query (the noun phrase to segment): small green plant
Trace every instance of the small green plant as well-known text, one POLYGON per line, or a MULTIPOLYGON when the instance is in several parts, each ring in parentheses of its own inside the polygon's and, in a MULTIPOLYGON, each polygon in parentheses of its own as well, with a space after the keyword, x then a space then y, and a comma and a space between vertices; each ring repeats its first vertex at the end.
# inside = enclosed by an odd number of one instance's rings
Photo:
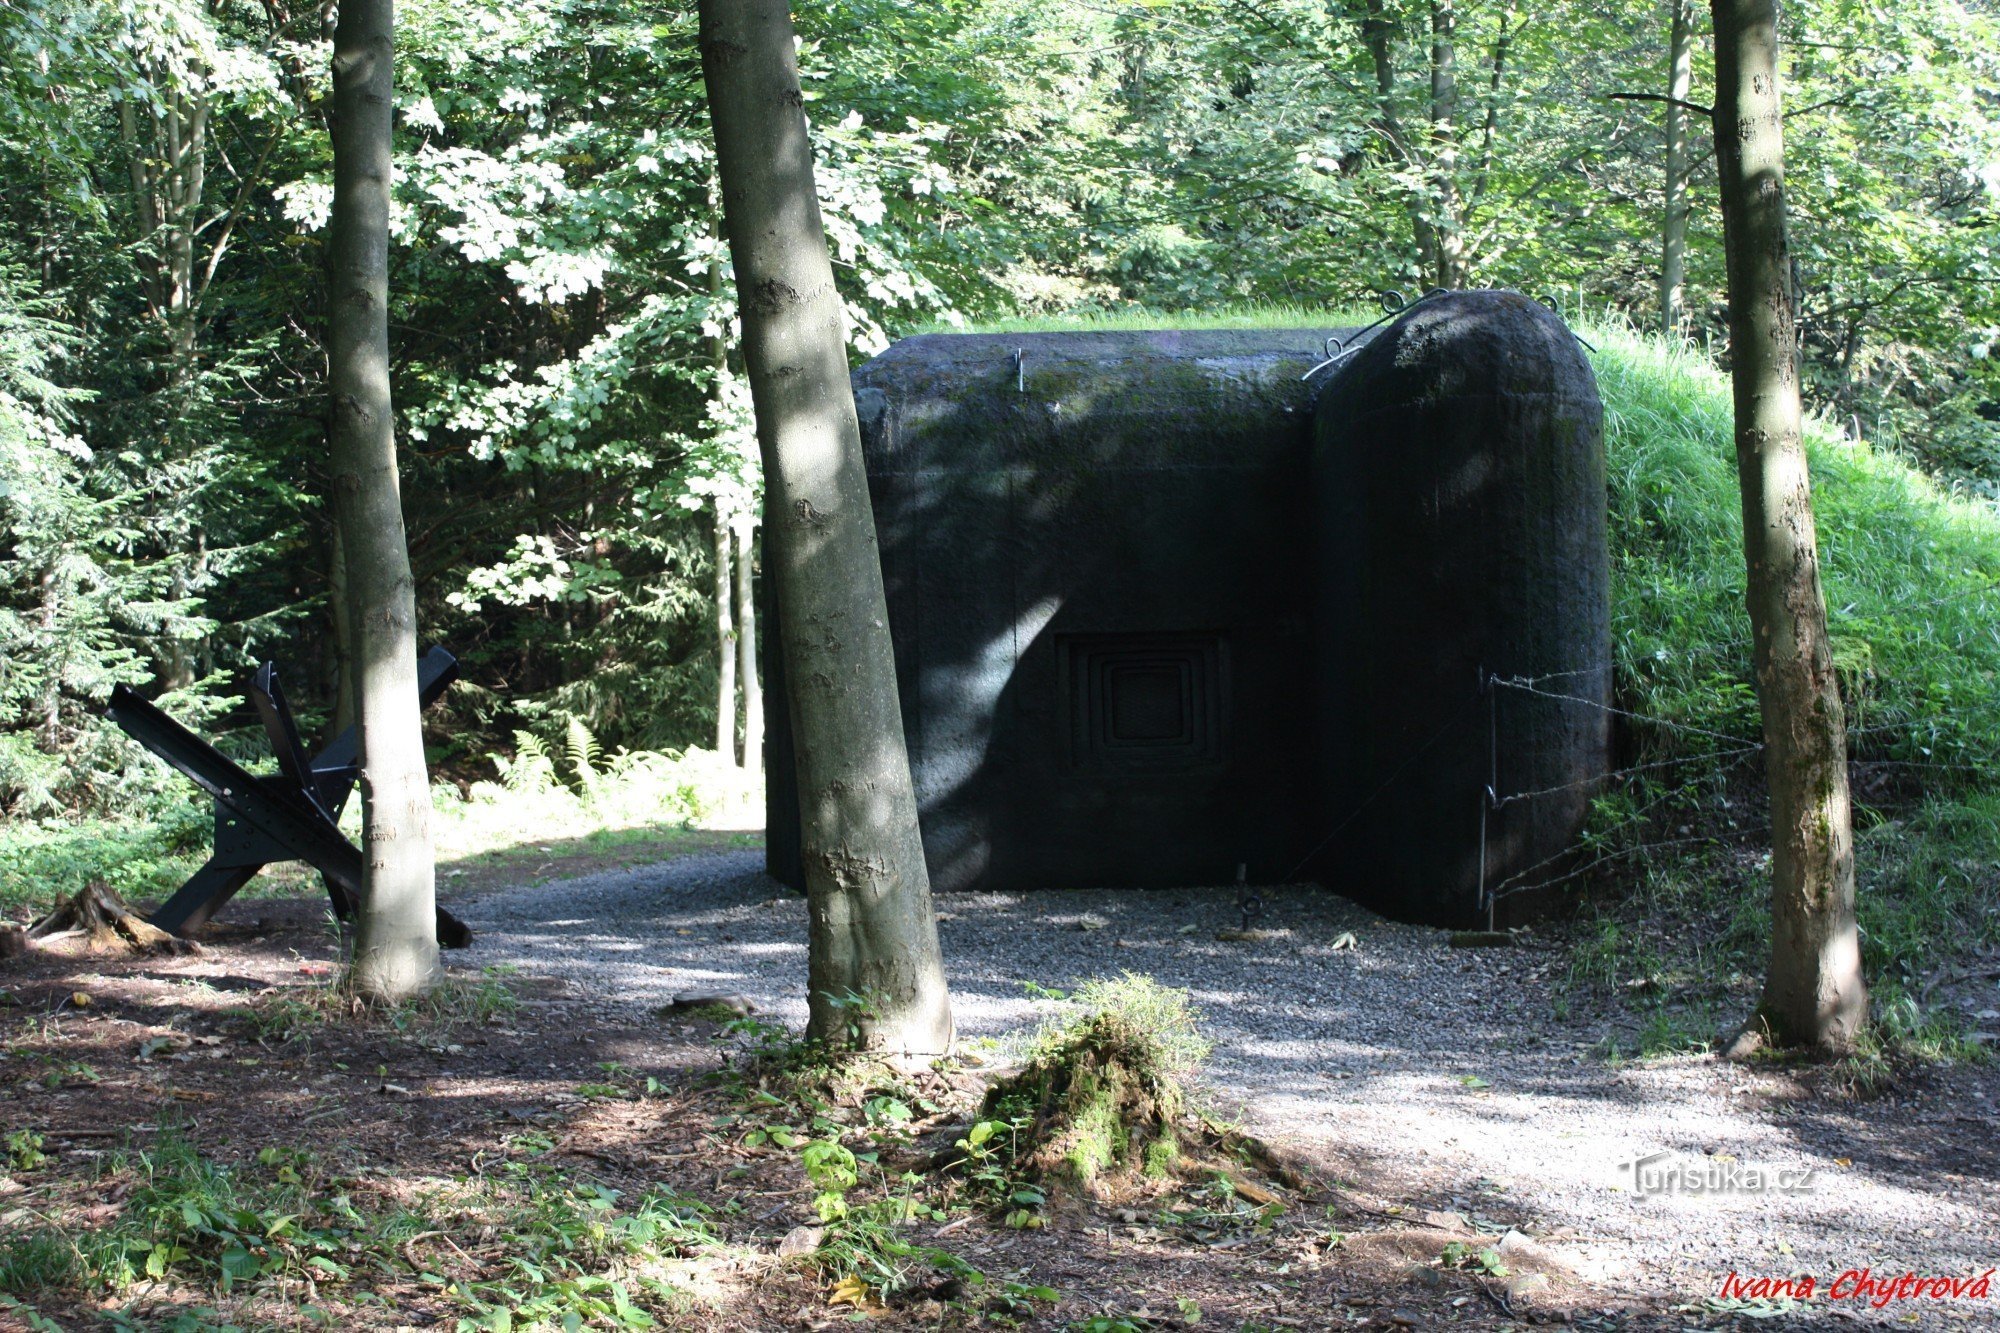
POLYGON ((861 1051, 865 1043, 866 1025, 880 1014, 879 997, 847 990, 838 993, 820 992, 824 1001, 841 1016, 843 1029, 838 1045, 849 1051, 861 1051))
POLYGON ((1009 1279, 1000 1282, 989 1298, 988 1313, 1004 1317, 1028 1317, 1034 1315, 1036 1303, 1053 1304, 1061 1299, 1060 1292, 1053 1287, 1039 1284, 1027 1284, 1009 1279))
POLYGON ((1041 1212, 1047 1201, 1046 1191, 1036 1184, 1018 1178, 1012 1167, 1020 1151, 1020 1136, 1027 1123, 1026 1116, 1010 1120, 983 1119, 973 1124, 955 1144, 961 1156, 954 1165, 971 1185, 974 1194, 1002 1208, 1004 1225, 1017 1230, 1039 1229, 1046 1224, 1041 1212))
POLYGON ((878 1094, 868 1098, 864 1104, 864 1116, 870 1125, 892 1132, 903 1130, 915 1118, 915 1113, 909 1103, 901 1098, 887 1094, 878 1094))
POLYGON ((1714 1046, 1709 1008, 1704 1004, 1697 1004, 1686 1009, 1663 1006, 1654 1009, 1649 1013, 1638 1037, 1639 1050, 1645 1058, 1655 1058, 1708 1053, 1714 1046))
POLYGON ((535 794, 558 787, 554 764, 545 743, 531 732, 517 729, 514 734, 516 753, 512 760, 500 755, 492 755, 492 761, 499 772, 505 789, 516 794, 535 794))
POLYGON ((1497 1250, 1490 1247, 1472 1247, 1462 1242, 1454 1241, 1446 1244, 1441 1252, 1439 1262, 1442 1267, 1475 1272, 1485 1276, 1505 1279, 1511 1272, 1501 1259, 1497 1250))
POLYGON ((860 1203, 844 1203, 845 1211, 829 1223, 812 1260, 822 1274, 838 1283, 847 1283, 856 1294, 883 1299, 909 1287, 921 1272, 943 1273, 969 1286, 985 1286, 985 1275, 965 1260, 942 1247, 914 1243, 900 1233, 919 1220, 943 1220, 945 1214, 908 1195, 894 1194, 860 1203))
POLYGON ((831 1222, 846 1216, 849 1210, 845 1195, 859 1183, 858 1163, 854 1153, 836 1141, 817 1140, 804 1144, 800 1151, 801 1162, 810 1181, 817 1191, 814 1202, 815 1210, 823 1221, 831 1222))
POLYGON ((586 804, 592 802, 597 795, 602 775, 599 767, 603 758, 602 749, 596 738, 580 719, 573 717, 567 723, 565 737, 565 751, 586 804))
POLYGON ((10 1169, 20 1171, 33 1170, 49 1160, 48 1154, 43 1151, 45 1141, 41 1135, 27 1129, 20 1129, 9 1134, 6 1139, 7 1163, 10 1169))

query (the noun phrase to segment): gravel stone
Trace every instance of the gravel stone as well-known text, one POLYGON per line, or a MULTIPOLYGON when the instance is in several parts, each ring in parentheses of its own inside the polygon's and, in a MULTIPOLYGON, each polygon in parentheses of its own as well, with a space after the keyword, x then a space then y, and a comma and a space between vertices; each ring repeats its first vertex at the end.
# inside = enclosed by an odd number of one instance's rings
MULTIPOLYGON (((1869 1103, 1808 1095, 1788 1073, 1697 1056, 1615 1064, 1602 1051, 1610 1020, 1558 997, 1564 955, 1554 948, 1451 949, 1448 932, 1392 923, 1317 888, 1263 888, 1262 938, 1227 942, 1217 935, 1241 925, 1232 887, 1206 890, 941 894, 939 926, 961 1039, 1003 1038, 1061 1009, 1036 991, 1130 970, 1190 991, 1216 1048, 1207 1075, 1209 1102, 1253 1131, 1315 1156, 1367 1190, 1453 1209, 1498 1232, 1517 1227, 1581 1277, 1621 1292, 1695 1302, 1718 1294, 1723 1277, 1813 1274, 1823 1286, 1849 1269, 1967 1276, 2000 1264, 2000 1085, 1991 1069, 1947 1070, 1902 1096, 1869 1103), (1810 1188, 1795 1192, 1634 1194, 1632 1162, 1660 1152, 1693 1171, 1812 1169, 1810 1188)), ((583 1004, 639 1022, 685 992, 738 994, 777 1022, 804 1024, 806 903, 763 875, 760 851, 703 854, 484 896, 463 905, 480 938, 467 962, 504 963, 571 981, 583 1004)), ((2000 1327, 2000 1297, 1956 1306, 1917 1302, 1885 1312, 1842 1301, 1863 1322, 1923 1327, 2000 1327)))

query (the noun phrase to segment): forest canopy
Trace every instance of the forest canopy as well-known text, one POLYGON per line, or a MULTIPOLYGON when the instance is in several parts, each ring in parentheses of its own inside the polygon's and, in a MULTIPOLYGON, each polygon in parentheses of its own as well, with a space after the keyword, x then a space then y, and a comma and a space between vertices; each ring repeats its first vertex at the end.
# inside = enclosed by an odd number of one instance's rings
MULTIPOLYGON (((1664 5, 1302 3, 851 0, 801 8, 801 62, 830 244, 857 360, 916 328, 1084 311, 1185 313, 1263 306, 1332 311, 1438 285, 1514 286, 1588 317, 1658 327, 1670 16, 1664 5)), ((141 686, 185 719, 226 730, 248 668, 276 657, 323 716, 339 695, 337 552, 326 502, 325 247, 330 189, 328 41, 322 8, 268 0, 23 0, 0 16, 0 807, 16 818, 101 813, 170 781, 97 717, 113 683, 141 686)), ((563 0, 408 0, 399 7, 391 339, 408 524, 423 640, 448 643, 467 664, 437 759, 465 773, 517 728, 554 740, 575 723, 606 749, 685 748, 715 733, 714 525, 754 509, 758 487, 691 9, 563 0)), ((2000 266, 1993 223, 2000 204, 2000 41, 1988 6, 1925 0, 1897 9, 1814 0, 1785 7, 1792 234, 1809 406, 1967 493, 1990 497, 2000 476, 2000 266)), ((1707 121, 1691 113, 1688 278, 1679 335, 1721 354, 1723 272, 1707 121)), ((1703 14, 1697 14, 1691 106, 1710 98, 1703 14)))

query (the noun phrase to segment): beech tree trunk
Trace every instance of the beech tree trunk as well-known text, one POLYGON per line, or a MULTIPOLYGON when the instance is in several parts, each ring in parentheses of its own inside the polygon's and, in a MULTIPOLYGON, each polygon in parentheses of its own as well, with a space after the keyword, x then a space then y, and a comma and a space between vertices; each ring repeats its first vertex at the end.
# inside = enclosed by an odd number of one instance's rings
POLYGON ((345 557, 363 816, 363 889, 350 976, 358 994, 392 1001, 427 989, 439 974, 429 788, 421 734, 413 586, 400 499, 390 391, 387 314, 393 94, 393 0, 341 0, 332 56, 334 191, 329 233, 330 308, 330 447, 335 513, 345 557))
POLYGON ((1691 92, 1691 66, 1693 26, 1692 0, 1669 0, 1671 10, 1666 145, 1665 206, 1662 229, 1662 261, 1659 293, 1662 335, 1672 339, 1681 333, 1688 216, 1688 130, 1685 104, 1691 92))
POLYGON ((731 531, 729 522, 718 504, 715 519, 713 558, 715 566, 714 601, 718 649, 718 681, 715 738, 717 752, 731 764, 735 763, 737 635, 732 616, 733 592, 731 573, 731 531))
POLYGON ((335 657, 334 710, 326 735, 336 737, 355 723, 356 713, 354 676, 352 602, 349 590, 345 545, 337 518, 333 526, 330 556, 329 603, 333 628, 332 643, 335 657))
POLYGON ((754 597, 754 520, 749 514, 738 515, 733 527, 735 542, 734 557, 736 612, 738 631, 738 670, 743 702, 742 768, 752 777, 761 777, 763 765, 763 695, 757 672, 756 623, 754 597))
POLYGON ((1432 203, 1436 211, 1434 227, 1436 254, 1432 285, 1453 290, 1464 288, 1467 272, 1461 201, 1458 186, 1459 154, 1459 97, 1456 64, 1456 14, 1453 0, 1432 0, 1430 11, 1431 37, 1430 172, 1434 180, 1432 203))
POLYGON ((1773 942, 1766 984, 1757 1013, 1734 1048, 1740 1052, 1765 1041, 1838 1053, 1851 1050, 1868 1017, 1855 918, 1855 886, 1843 711, 1828 641, 1806 457, 1802 443, 1795 318, 1789 278, 1776 0, 1712 0, 1717 72, 1714 124, 1725 229, 1736 441, 1748 572, 1747 596, 1771 801, 1773 942))
POLYGON ((833 281, 816 195, 787 0, 700 0, 700 43, 743 329, 743 356, 752 393, 766 484, 765 560, 774 587, 796 756, 809 917, 809 1035, 911 1059, 947 1052, 954 1033, 905 747, 875 530, 849 377, 842 305, 833 281))
MULTIPOLYGON (((1461 101, 1457 73, 1457 0, 1431 0, 1429 7, 1429 103, 1417 107, 1424 119, 1415 137, 1399 114, 1395 59, 1403 19, 1383 0, 1349 0, 1349 10, 1358 24, 1374 71, 1377 112, 1375 125, 1389 157, 1404 168, 1414 184, 1405 188, 1405 205, 1417 254, 1417 280, 1426 287, 1464 288, 1471 272, 1466 236, 1468 201, 1460 187, 1461 101)), ((1503 29, 1491 65, 1492 97, 1485 134, 1488 151, 1498 119, 1498 97, 1510 38, 1503 29)), ((1483 180, 1475 182, 1475 193, 1483 189, 1483 180)))

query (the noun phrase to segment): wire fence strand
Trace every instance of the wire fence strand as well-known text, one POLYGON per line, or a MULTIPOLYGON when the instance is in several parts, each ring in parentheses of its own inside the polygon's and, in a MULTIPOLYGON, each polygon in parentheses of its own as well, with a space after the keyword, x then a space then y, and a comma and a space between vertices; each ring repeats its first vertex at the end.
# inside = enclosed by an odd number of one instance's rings
POLYGON ((1303 856, 1281 882, 1290 882, 1356 818, 1391 786, 1420 758, 1455 728, 1478 700, 1476 695, 1452 715, 1422 744, 1408 754, 1382 783, 1338 821, 1328 833, 1303 856))
MULTIPOLYGON (((1616 664, 1609 661, 1565 670, 1511 675, 1480 673, 1481 687, 1417 746, 1406 754, 1387 777, 1341 817, 1284 878, 1290 882, 1421 758, 1464 723, 1476 704, 1487 703, 1488 778, 1483 790, 1480 844, 1479 906, 1488 913, 1498 900, 1571 882, 1604 866, 1665 849, 1738 840, 1769 832, 1769 822, 1734 826, 1726 833, 1709 832, 1601 850, 1584 862, 1543 879, 1526 882, 1531 876, 1589 853, 1588 843, 1572 845, 1517 870, 1489 887, 1485 881, 1489 840, 1484 813, 1589 787, 1608 787, 1648 773, 1697 765, 1724 774, 1767 748, 1763 742, 1732 733, 1622 708, 1584 695, 1543 687, 1550 684, 1613 674, 1616 664), (1502 689, 1589 709, 1648 727, 1723 742, 1722 747, 1645 762, 1542 787, 1499 794, 1497 778, 1502 757, 1489 691, 1502 689)), ((1994 772, 1994 764, 1894 759, 1857 759, 1850 753, 1849 764, 1945 772, 1994 772)), ((1671 786, 1621 818, 1619 827, 1634 828, 1685 790, 1685 786, 1671 786)), ((1901 723, 1848 728, 1848 739, 1891 733, 1911 736, 1916 724, 1901 723)), ((2000 592, 1999 583, 1917 605, 1932 605, 1980 592, 2000 592)))

